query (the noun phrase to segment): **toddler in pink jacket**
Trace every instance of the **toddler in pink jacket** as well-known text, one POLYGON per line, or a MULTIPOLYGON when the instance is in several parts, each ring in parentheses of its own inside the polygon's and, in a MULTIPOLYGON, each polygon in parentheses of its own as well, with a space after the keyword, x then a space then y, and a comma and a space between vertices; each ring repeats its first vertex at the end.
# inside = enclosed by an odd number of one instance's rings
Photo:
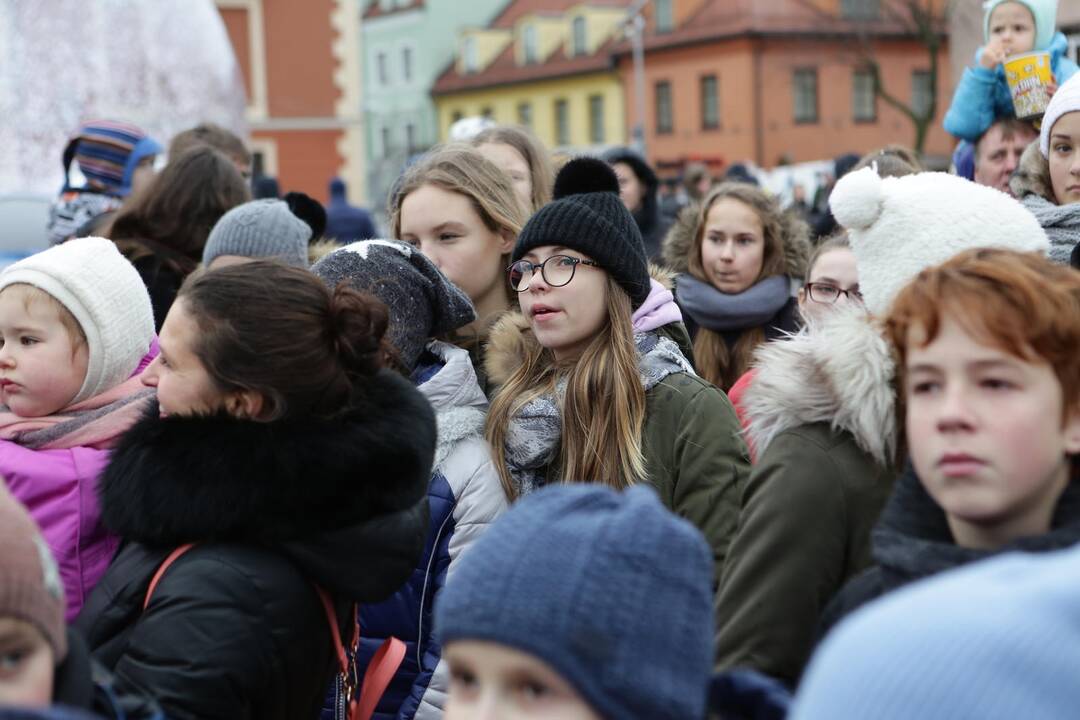
POLYGON ((0 473, 12 494, 24 504, 40 527, 59 565, 67 602, 66 617, 70 622, 77 614, 88 594, 107 567, 119 541, 101 526, 96 482, 107 463, 109 449, 139 415, 153 390, 142 385, 136 375, 153 358, 155 341, 151 302, 139 274, 108 239, 87 237, 73 240, 25 259, 0 272, 0 473))

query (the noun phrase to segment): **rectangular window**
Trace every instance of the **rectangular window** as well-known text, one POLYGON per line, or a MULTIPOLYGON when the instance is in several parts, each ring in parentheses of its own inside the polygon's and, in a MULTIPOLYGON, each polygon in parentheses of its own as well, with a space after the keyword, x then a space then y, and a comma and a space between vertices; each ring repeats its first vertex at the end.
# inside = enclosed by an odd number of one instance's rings
POLYGON ((465 73, 472 73, 478 70, 477 52, 476 41, 474 37, 469 37, 464 40, 462 53, 464 69, 465 73))
POLYGON ((589 107, 590 141, 594 144, 603 144, 605 140, 604 96, 600 95, 593 95, 589 97, 589 107))
POLYGON ((405 126, 407 154, 412 155, 415 151, 417 147, 416 136, 416 129, 414 123, 409 123, 405 126))
POLYGON ((912 72, 912 83, 911 106, 912 111, 918 116, 922 117, 928 113, 933 102, 935 90, 932 83, 932 77, 930 71, 920 70, 916 70, 912 72))
POLYGON ((672 90, 670 81, 660 81, 655 84, 656 122, 656 132, 659 134, 669 134, 673 132, 673 119, 672 90))
POLYGON ((818 123, 818 77, 816 68, 795 69, 793 77, 794 122, 799 123, 818 123))
POLYGON ((719 101, 718 92, 718 81, 716 75, 709 75, 701 77, 701 115, 702 129, 706 130, 717 129, 720 125, 719 101))
POLYGON ((387 126, 382 126, 380 133, 380 137, 382 148, 382 157, 389 157, 391 154, 391 129, 387 126))
POLYGON ((517 114, 518 124, 531 129, 533 123, 532 108, 531 103, 526 102, 518 103, 517 114))
POLYGON ((485 118, 489 119, 493 119, 494 115, 493 109, 489 105, 481 109, 481 115, 485 118))
POLYGON ((659 33, 667 33, 672 31, 674 26, 673 9, 673 0, 654 0, 655 15, 656 21, 656 31, 659 33))
POLYGON ((572 25, 572 54, 576 56, 586 54, 587 50, 586 21, 584 17, 579 16, 574 19, 572 25))
POLYGON ((536 27, 533 25, 527 25, 523 31, 523 52, 525 64, 532 64, 537 62, 537 38, 536 27))
POLYGON ((404 81, 410 82, 412 78, 412 48, 408 47, 404 47, 402 50, 402 73, 404 81))
POLYGON ((854 122, 876 122, 876 97, 873 73, 867 69, 856 69, 853 74, 852 97, 853 118, 854 122))
POLYGON ((385 52, 380 52, 376 54, 376 67, 378 82, 380 86, 386 86, 389 82, 389 75, 387 57, 385 52))
POLYGON ((880 0, 842 0, 841 5, 841 18, 848 20, 876 20, 880 18, 880 0))
POLYGON ((568 102, 564 99, 555 100, 554 106, 555 124, 556 138, 555 136, 556 145, 562 146, 570 144, 568 102))

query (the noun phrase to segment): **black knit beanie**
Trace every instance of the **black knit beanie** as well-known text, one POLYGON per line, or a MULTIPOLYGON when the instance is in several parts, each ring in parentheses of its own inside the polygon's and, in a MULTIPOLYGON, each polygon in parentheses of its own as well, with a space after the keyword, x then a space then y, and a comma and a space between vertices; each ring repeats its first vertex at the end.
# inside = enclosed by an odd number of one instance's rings
POLYGON ((606 162, 593 158, 583 157, 569 161, 556 176, 554 188, 554 200, 535 213, 519 234, 512 256, 514 262, 534 248, 545 246, 560 246, 583 253, 599 263, 628 294, 635 310, 644 303, 650 293, 650 279, 642 236, 632 216, 620 200, 617 176, 606 162))

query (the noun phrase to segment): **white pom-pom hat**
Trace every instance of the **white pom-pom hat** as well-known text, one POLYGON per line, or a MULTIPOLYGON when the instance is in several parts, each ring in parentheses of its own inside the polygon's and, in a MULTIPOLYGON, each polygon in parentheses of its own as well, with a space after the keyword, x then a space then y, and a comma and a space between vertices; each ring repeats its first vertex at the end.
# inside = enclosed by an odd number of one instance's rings
POLYGON ((847 230, 856 261, 861 289, 868 309, 872 314, 883 315, 902 287, 924 269, 944 262, 964 250, 987 247, 1047 253, 1049 245, 1045 232, 1032 214, 1013 198, 991 187, 979 185, 959 177, 942 173, 922 173, 896 178, 882 178, 870 167, 847 175, 838 182, 830 197, 830 205, 837 222, 847 230))

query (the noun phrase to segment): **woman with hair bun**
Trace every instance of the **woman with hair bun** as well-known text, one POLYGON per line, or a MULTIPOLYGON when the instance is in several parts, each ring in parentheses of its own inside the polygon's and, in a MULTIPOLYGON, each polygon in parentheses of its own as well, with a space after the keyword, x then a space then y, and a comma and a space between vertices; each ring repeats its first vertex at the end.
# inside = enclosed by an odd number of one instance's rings
POLYGON ((428 512, 426 492, 435 449, 435 420, 429 404, 407 379, 385 368, 388 313, 382 304, 342 285, 333 290, 309 272, 267 260, 191 276, 182 288, 161 329, 161 354, 141 377, 157 391, 157 401, 118 444, 100 484, 103 522, 125 542, 77 620, 95 658, 115 674, 121 686, 139 687, 157 698, 170 718, 315 718, 338 662, 331 633, 335 623, 343 644, 352 642, 354 603, 384 600, 408 578, 423 548, 428 512))

